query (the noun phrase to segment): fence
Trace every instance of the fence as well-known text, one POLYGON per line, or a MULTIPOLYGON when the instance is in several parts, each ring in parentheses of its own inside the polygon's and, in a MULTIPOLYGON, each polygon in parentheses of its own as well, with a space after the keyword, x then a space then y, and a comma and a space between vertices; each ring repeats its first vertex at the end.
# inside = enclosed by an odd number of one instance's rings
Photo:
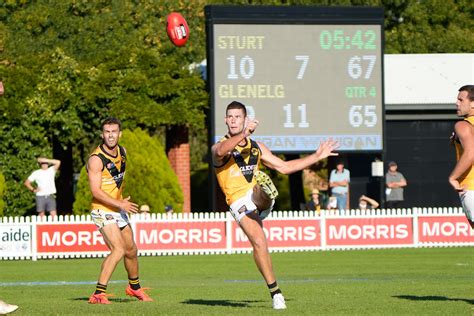
MULTIPOLYGON (((361 211, 354 210, 341 214, 330 211, 322 211, 320 215, 313 211, 301 211, 273 212, 264 222, 264 228, 271 251, 307 251, 407 247, 474 246, 474 233, 460 208, 413 208, 409 209, 361 211)), ((164 214, 138 215, 131 216, 131 224, 134 231, 134 236, 141 256, 158 255, 239 253, 252 251, 251 247, 244 233, 228 213, 191 213, 168 215, 164 214)), ((52 217, 8 217, 0 218, 0 256, 2 260, 99 257, 107 255, 108 251, 102 238, 89 216, 77 215, 52 217)))

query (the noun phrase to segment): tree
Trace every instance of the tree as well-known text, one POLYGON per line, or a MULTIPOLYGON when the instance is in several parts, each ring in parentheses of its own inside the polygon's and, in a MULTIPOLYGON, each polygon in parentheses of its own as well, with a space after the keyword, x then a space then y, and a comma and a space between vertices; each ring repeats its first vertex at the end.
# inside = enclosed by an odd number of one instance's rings
MULTIPOLYGON (((120 116, 127 128, 141 127, 152 134, 158 134, 165 126, 176 124, 193 128, 202 128, 204 124, 204 110, 207 105, 207 95, 203 81, 199 74, 189 70, 188 65, 205 57, 203 21, 199 23, 202 13, 193 1, 147 3, 143 2, 113 1, 89 2, 63 1, 52 2, 48 1, 11 2, 0 5, 0 72, 8 92, 0 103, 4 119, 0 124, 0 130, 5 131, 0 149, 11 156, 0 158, 0 163, 9 171, 5 173, 9 189, 6 195, 8 213, 12 215, 23 215, 33 208, 34 202, 20 183, 32 168, 25 161, 32 162, 39 153, 52 152, 53 143, 67 154, 66 160, 74 160, 74 169, 78 171, 84 163, 101 120, 110 115, 120 116), (166 37, 165 26, 166 14, 173 10, 181 11, 193 26, 193 36, 184 48, 175 48, 166 37)), ((61 174, 72 181, 72 169, 68 175, 64 169, 61 174)))
POLYGON ((3 216, 3 212, 5 204, 3 198, 5 191, 5 179, 2 173, 0 173, 0 216, 3 216))
POLYGON ((51 156, 53 152, 62 152, 73 167, 61 170, 62 183, 72 182, 74 172, 80 171, 97 136, 97 128, 105 117, 112 115, 120 117, 124 122, 124 127, 131 129, 140 128, 152 135, 162 135, 165 128, 172 125, 183 126, 190 129, 193 169, 202 168, 201 157, 205 156, 208 146, 205 136, 205 121, 208 99, 205 83, 197 71, 190 70, 189 66, 205 59, 205 24, 203 7, 209 4, 261 5, 304 5, 385 6, 385 53, 469 53, 474 51, 473 15, 474 7, 471 0, 420 1, 402 0, 247 0, 115 1, 111 0, 87 1, 10 0, 0 3, 0 78, 5 84, 5 96, 0 99, 0 111, 2 118, 0 125, 0 162, 8 189, 5 193, 5 215, 22 215, 34 212, 34 198, 22 185, 26 176, 36 167, 35 158, 41 155, 51 156), (190 38, 186 46, 178 48, 170 44, 165 31, 166 15, 174 10, 184 15, 190 27, 190 38))

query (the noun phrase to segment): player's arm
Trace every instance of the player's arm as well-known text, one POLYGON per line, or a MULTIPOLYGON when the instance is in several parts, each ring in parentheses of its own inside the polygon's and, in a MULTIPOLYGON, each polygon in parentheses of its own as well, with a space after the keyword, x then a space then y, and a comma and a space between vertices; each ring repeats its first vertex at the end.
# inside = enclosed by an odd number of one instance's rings
POLYGON ((460 158, 456 164, 448 179, 449 182, 455 190, 459 191, 463 191, 463 189, 460 185, 458 181, 459 177, 465 172, 473 165, 474 159, 474 143, 473 128, 468 122, 460 121, 455 124, 455 132, 459 139, 463 148, 463 152, 460 158))
POLYGON ((257 127, 259 123, 257 120, 249 120, 246 126, 241 133, 234 135, 229 138, 215 144, 211 147, 211 151, 214 164, 220 165, 235 147, 243 140, 254 132, 257 127))
POLYGON ((129 201, 129 197, 125 199, 119 200, 113 198, 101 189, 102 178, 102 171, 103 165, 101 159, 97 156, 94 155, 89 158, 88 165, 88 176, 90 189, 92 194, 94 198, 107 205, 115 207, 128 212, 135 213, 138 211, 138 205, 129 201))
POLYGON ((322 142, 318 148, 315 152, 307 156, 300 158, 292 160, 285 161, 276 156, 262 143, 258 143, 263 155, 261 157, 263 163, 268 167, 277 171, 283 174, 290 174, 299 171, 308 167, 312 165, 321 160, 330 156, 336 156, 339 154, 334 152, 339 146, 338 141, 328 140, 322 142))
POLYGON ((379 207, 379 203, 375 200, 367 196, 363 195, 362 195, 360 199, 363 200, 364 200, 368 203, 374 208, 378 208, 379 207))

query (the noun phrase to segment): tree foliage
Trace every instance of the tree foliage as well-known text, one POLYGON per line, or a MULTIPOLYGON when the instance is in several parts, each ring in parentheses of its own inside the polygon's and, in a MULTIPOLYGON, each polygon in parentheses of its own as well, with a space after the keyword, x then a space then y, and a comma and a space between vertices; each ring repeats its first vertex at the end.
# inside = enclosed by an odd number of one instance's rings
MULTIPOLYGON (((130 196, 132 201, 140 205, 146 204, 150 206, 151 212, 158 213, 163 213, 166 205, 171 204, 175 212, 181 212, 183 204, 183 195, 180 188, 177 177, 168 161, 163 147, 157 138, 149 136, 146 132, 140 129, 135 129, 133 132, 129 130, 124 130, 120 143, 127 149, 127 157, 126 174, 124 188, 124 197, 130 196)), ((92 196, 90 192, 86 169, 83 166, 78 182, 76 196, 73 208, 75 214, 84 214, 89 212, 92 196)))
POLYGON ((0 216, 3 216, 3 212, 5 204, 4 200, 3 199, 6 187, 5 186, 5 178, 1 172, 0 175, 0 216))
POLYGON ((0 159, 8 184, 5 199, 7 203, 6 212, 10 215, 23 215, 34 208, 34 199, 21 184, 33 167, 36 157, 41 154, 50 156, 53 138, 64 147, 73 147, 76 173, 82 167, 101 122, 106 117, 112 115, 121 118, 125 127, 133 129, 139 127, 154 135, 166 126, 176 124, 196 129, 203 129, 207 99, 204 82, 199 73, 189 70, 189 64, 200 61, 205 58, 204 39, 203 2, 189 1, 170 2, 90 1, 11 1, 0 4, 0 78, 5 84, 5 95, 0 101, 2 120, 0 124, 0 149, 4 154, 0 159), (165 27, 166 15, 172 11, 180 11, 193 26, 190 40, 185 47, 177 48, 167 38, 165 27))
POLYGON ((198 71, 191 71, 189 66, 206 58, 204 6, 210 4, 253 5, 304 5, 383 6, 385 10, 385 53, 471 53, 474 49, 473 15, 474 6, 471 0, 437 0, 423 1, 401 0, 198 0, 129 1, 109 0, 90 1, 7 0, 0 3, 0 77, 5 87, 5 95, 0 100, 0 112, 2 116, 0 123, 0 162, 8 189, 5 193, 5 215, 22 215, 34 211, 34 198, 22 185, 25 178, 36 166, 35 158, 41 155, 52 156, 53 138, 64 148, 72 148, 75 172, 79 172, 97 136, 97 131, 103 118, 113 115, 122 119, 125 128, 140 128, 153 135, 158 135, 167 125, 185 125, 196 139, 192 140, 192 168, 202 168, 201 159, 207 152, 205 119, 208 100, 205 84, 198 71), (179 48, 172 45, 165 32, 166 16, 172 11, 181 12, 190 26, 190 38, 186 46, 179 48))

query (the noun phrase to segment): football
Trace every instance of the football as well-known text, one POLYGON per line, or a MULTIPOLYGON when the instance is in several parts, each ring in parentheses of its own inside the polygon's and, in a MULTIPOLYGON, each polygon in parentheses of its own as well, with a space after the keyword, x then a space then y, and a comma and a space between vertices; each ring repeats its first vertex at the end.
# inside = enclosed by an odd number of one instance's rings
POLYGON ((189 29, 186 21, 184 17, 180 14, 176 12, 171 12, 167 17, 167 24, 166 28, 167 32, 169 38, 173 44, 179 47, 184 46, 188 40, 189 36, 189 29))

